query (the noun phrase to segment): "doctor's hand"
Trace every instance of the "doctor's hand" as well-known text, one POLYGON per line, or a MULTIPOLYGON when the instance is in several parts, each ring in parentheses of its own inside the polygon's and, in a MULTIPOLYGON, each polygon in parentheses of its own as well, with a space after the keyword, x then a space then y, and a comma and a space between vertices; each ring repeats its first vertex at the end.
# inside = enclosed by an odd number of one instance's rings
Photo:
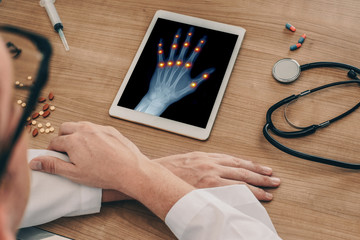
MULTIPOLYGON (((113 127, 102 126, 87 122, 68 122, 62 124, 59 130, 59 136, 55 137, 50 143, 48 149, 60 152, 65 152, 69 155, 70 162, 66 162, 51 156, 40 156, 33 159, 30 163, 31 169, 63 176, 75 182, 86 185, 99 188, 115 190, 139 201, 146 206, 163 220, 170 209, 178 200, 195 188, 180 179, 158 163, 151 161, 144 155, 140 151, 130 140, 125 137, 113 127)), ((108 191, 103 192, 108 196, 108 191)), ((103 198, 104 202, 108 200, 103 198)))
POLYGON ((154 160, 162 165, 179 177, 190 184, 197 188, 206 188, 237 184, 246 184, 258 200, 265 201, 269 201, 273 198, 272 194, 267 192, 259 187, 278 187, 280 184, 280 179, 276 177, 271 177, 272 173, 272 169, 252 162, 224 154, 199 152, 192 152, 190 153, 174 155, 156 159, 154 160))
POLYGON ((75 182, 90 186, 107 189, 117 189, 125 187, 133 181, 136 175, 132 175, 139 169, 139 164, 150 161, 134 144, 115 129, 107 126, 102 126, 87 122, 68 122, 62 124, 59 130, 59 136, 52 139, 48 147, 49 150, 67 153, 71 162, 69 163, 52 156, 40 156, 33 159, 30 163, 31 169, 63 176, 75 182))

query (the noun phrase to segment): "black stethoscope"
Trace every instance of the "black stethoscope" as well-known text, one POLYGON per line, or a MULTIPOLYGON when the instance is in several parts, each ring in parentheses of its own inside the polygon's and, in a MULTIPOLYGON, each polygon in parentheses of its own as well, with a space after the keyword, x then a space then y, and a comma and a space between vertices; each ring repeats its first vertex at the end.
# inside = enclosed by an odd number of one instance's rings
POLYGON ((331 87, 345 84, 356 83, 360 84, 360 79, 356 76, 360 73, 360 69, 346 64, 334 62, 317 62, 306 64, 300 66, 295 60, 287 58, 279 60, 273 67, 273 75, 276 80, 285 83, 289 83, 294 81, 299 77, 301 72, 309 69, 323 67, 339 68, 348 70, 348 77, 352 80, 336 82, 328 84, 308 90, 304 91, 299 94, 290 96, 278 102, 269 108, 266 115, 266 123, 263 129, 263 133, 266 139, 274 146, 284 152, 297 157, 334 166, 351 169, 360 169, 360 164, 339 161, 312 155, 297 151, 285 146, 279 142, 270 135, 269 130, 280 137, 289 138, 295 138, 309 135, 315 133, 317 129, 326 127, 332 123, 341 119, 348 115, 360 107, 360 102, 347 111, 325 122, 304 127, 298 127, 293 125, 287 118, 285 113, 286 121, 292 126, 300 130, 294 131, 283 131, 276 128, 272 121, 272 114, 275 110, 284 105, 289 104, 298 99, 311 93, 331 87))

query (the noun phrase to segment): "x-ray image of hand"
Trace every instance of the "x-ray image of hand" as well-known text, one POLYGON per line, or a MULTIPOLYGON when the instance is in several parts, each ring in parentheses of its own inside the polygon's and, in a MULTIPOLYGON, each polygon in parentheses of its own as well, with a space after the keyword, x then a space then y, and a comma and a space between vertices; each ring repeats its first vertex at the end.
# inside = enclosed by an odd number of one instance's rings
POLYGON ((181 34, 181 29, 178 30, 174 37, 168 58, 164 57, 165 52, 163 48, 163 42, 161 39, 158 45, 158 51, 157 56, 158 60, 156 69, 151 79, 150 83, 149 90, 136 107, 135 110, 157 116, 159 116, 166 110, 168 106, 188 95, 196 91, 198 87, 202 82, 206 81, 215 70, 215 68, 210 68, 205 70, 200 74, 194 78, 191 78, 191 70, 195 61, 201 52, 203 47, 206 42, 206 36, 202 37, 193 49, 191 54, 187 57, 187 53, 191 45, 191 38, 194 33, 194 28, 190 28, 185 40, 179 48, 179 41, 181 34))

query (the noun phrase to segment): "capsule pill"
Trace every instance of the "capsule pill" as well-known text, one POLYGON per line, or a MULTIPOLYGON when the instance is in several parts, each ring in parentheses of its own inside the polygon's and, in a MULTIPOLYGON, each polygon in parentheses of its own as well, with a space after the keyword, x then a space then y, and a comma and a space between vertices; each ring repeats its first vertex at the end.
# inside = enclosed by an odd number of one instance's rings
POLYGON ((32 119, 35 119, 39 117, 39 113, 35 112, 37 113, 32 114, 32 119))
POLYGON ((305 42, 306 34, 302 34, 304 35, 301 35, 300 39, 299 37, 298 43, 303 44, 304 40, 305 42))
POLYGON ((45 104, 43 107, 43 111, 45 111, 49 109, 49 104, 45 104))
POLYGON ((293 32, 297 31, 296 30, 296 28, 292 25, 290 23, 286 23, 285 27, 293 32))
POLYGON ((45 133, 48 133, 46 134, 50 133, 50 131, 47 127, 47 129, 45 129, 45 133))
POLYGON ((302 44, 300 43, 298 43, 290 46, 290 50, 293 51, 301 47, 302 44))
POLYGON ((48 96, 48 97, 51 102, 54 98, 54 95, 51 91, 48 96))
POLYGON ((55 110, 55 106, 50 106, 50 110, 53 111, 55 110))
POLYGON ((47 112, 46 110, 42 116, 44 117, 42 118, 46 118, 50 115, 50 111, 48 109, 47 112))
POLYGON ((38 130, 39 129, 35 128, 32 133, 32 136, 35 137, 38 135, 38 130))
POLYGON ((46 98, 42 97, 39 97, 38 100, 39 103, 42 103, 46 101, 46 98))
POLYGON ((54 130, 54 127, 51 127, 49 128, 50 132, 54 132, 55 128, 54 130))
POLYGON ((49 122, 47 122, 46 125, 46 127, 49 127, 47 128, 51 127, 51 123, 49 122))
POLYGON ((44 126, 40 123, 36 126, 38 126, 38 128, 42 128, 44 126))
POLYGON ((41 117, 44 113, 45 112, 41 110, 40 112, 39 110, 39 114, 41 117))
POLYGON ((23 103, 22 100, 17 100, 17 104, 21 105, 23 103))
POLYGON ((45 129, 44 128, 40 128, 39 132, 40 130, 40 133, 44 133, 45 131, 45 129))

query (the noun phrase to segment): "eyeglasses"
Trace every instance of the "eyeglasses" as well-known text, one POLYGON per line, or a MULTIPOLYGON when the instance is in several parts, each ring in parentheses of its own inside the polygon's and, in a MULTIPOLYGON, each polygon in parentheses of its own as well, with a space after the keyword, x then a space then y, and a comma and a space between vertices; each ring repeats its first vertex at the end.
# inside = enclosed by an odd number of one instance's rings
POLYGON ((26 124, 28 118, 35 107, 40 93, 48 78, 49 64, 52 51, 50 43, 46 38, 31 32, 10 26, 0 26, 0 35, 9 51, 13 59, 13 71, 15 92, 13 101, 18 103, 21 107, 22 113, 16 128, 14 132, 7 139, 3 139, 4 136, 0 136, 0 180, 6 168, 13 149, 26 124))

